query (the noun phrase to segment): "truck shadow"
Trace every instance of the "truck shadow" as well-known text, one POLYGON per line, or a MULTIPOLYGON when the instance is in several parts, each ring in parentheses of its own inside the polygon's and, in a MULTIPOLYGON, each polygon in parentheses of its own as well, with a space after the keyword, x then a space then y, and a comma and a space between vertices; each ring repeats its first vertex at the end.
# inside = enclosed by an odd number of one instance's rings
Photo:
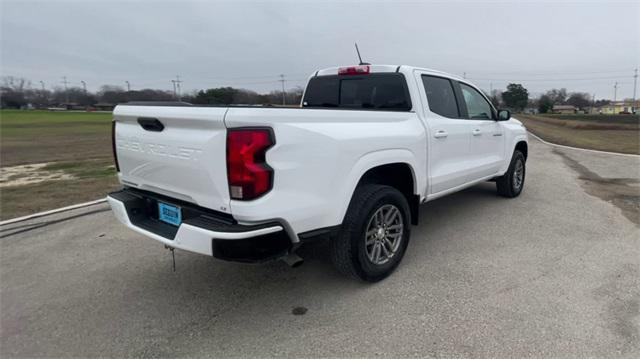
MULTIPOLYGON (((253 265, 230 263, 184 252, 176 252, 177 271, 172 273, 170 255, 167 251, 164 260, 153 261, 136 273, 132 273, 126 279, 131 287, 140 289, 136 295, 147 296, 151 293, 157 293, 150 300, 154 302, 167 301, 181 295, 175 293, 192 293, 193 298, 183 298, 189 301, 207 298, 208 306, 216 302, 219 297, 224 302, 239 303, 255 298, 259 303, 262 295, 267 293, 283 298, 293 294, 303 302, 305 297, 315 292, 334 291, 339 295, 346 295, 354 291, 367 290, 372 286, 343 276, 334 269, 329 258, 329 250, 327 241, 319 241, 301 247, 298 253, 306 262, 298 268, 291 268, 281 261, 253 265)), ((476 186, 426 204, 421 207, 420 224, 412 228, 412 241, 400 268, 411 270, 411 262, 418 260, 422 261, 430 259, 431 243, 437 240, 438 228, 453 225, 464 221, 482 211, 491 210, 491 201, 497 206, 504 200, 496 195, 493 182, 476 186)))
MULTIPOLYGON (((329 256, 328 238, 302 246, 297 252, 306 262, 298 268, 291 268, 281 261, 276 261, 259 264, 241 264, 222 261, 188 253, 176 251, 177 271, 167 274, 179 277, 187 276, 191 277, 195 276, 204 281, 213 277, 225 276, 233 276, 235 286, 245 281, 251 283, 257 280, 270 282, 302 280, 308 276, 316 277, 320 276, 327 280, 338 282, 350 283, 356 288, 360 286, 358 282, 344 277, 333 269, 329 256), (317 270, 323 273, 313 273, 317 270)), ((439 227, 447 226, 464 221, 480 212, 485 212, 493 207, 491 203, 498 207, 505 199, 497 196, 494 183, 484 183, 422 205, 420 214, 419 225, 412 227, 412 242, 408 254, 412 251, 427 249, 428 243, 434 239, 430 234, 439 227)), ((166 256, 166 270, 171 270, 170 255, 167 251, 166 256)), ((195 283, 199 280, 193 279, 189 281, 195 283)), ((425 254, 416 252, 417 256, 425 254)))
MULTIPOLYGON (((480 184, 462 191, 449 195, 421 205, 420 212, 419 224, 412 227, 412 235, 411 244, 407 254, 416 249, 423 249, 426 242, 432 240, 430 233, 441 226, 447 226, 464 221, 479 212, 486 212, 487 208, 502 204, 505 199, 497 195, 494 182, 480 184)), ((331 270, 331 263, 329 259, 329 250, 326 241, 304 246, 297 252, 302 258, 327 265, 328 269, 331 270)))

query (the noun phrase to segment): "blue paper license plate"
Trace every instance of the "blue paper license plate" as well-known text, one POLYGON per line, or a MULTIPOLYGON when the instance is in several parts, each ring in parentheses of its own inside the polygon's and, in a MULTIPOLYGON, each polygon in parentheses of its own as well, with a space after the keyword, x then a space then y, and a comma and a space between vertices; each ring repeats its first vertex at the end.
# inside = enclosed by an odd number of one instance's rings
POLYGON ((162 202, 158 202, 159 218, 162 221, 170 224, 176 226, 180 226, 182 220, 181 211, 180 207, 175 206, 162 202))

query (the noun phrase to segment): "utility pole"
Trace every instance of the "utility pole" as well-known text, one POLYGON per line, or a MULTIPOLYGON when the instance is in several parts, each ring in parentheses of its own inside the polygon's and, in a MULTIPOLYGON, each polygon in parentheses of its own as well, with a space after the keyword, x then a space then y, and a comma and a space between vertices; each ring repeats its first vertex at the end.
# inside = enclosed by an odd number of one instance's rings
POLYGON ((592 99, 591 114, 594 114, 595 112, 595 94, 596 93, 592 94, 592 99))
POLYGON ((173 87, 174 99, 178 98, 177 97, 176 89, 176 85, 175 80, 171 80, 173 87))
POLYGON ((83 87, 84 94, 86 95, 87 91, 86 86, 86 82, 84 81, 79 81, 82 83, 83 87))
POLYGON ((613 99, 614 103, 617 99, 617 96, 618 82, 615 82, 614 87, 614 101, 613 99))
POLYGON ((48 101, 48 97, 45 89, 45 85, 44 81, 40 80, 39 82, 41 85, 42 91, 40 95, 39 96, 39 101, 41 101, 41 105, 46 105, 48 101))
POLYGON ((65 92, 65 101, 68 105, 69 102, 68 91, 67 85, 68 83, 66 75, 61 78, 63 79, 62 83, 64 84, 65 92))
POLYGON ((125 81, 127 88, 127 92, 130 92, 131 91, 130 87, 130 83, 129 81, 125 81))
POLYGON ((463 72, 463 79, 466 79, 466 72, 463 72))
POLYGON ((637 109, 636 98, 636 92, 638 73, 638 68, 634 69, 634 83, 633 98, 632 109, 632 113, 635 113, 637 109))
POLYGON ((281 82, 282 86, 282 104, 283 106, 286 105, 286 101, 285 84, 285 76, 286 75, 282 74, 280 76, 281 79, 279 81, 281 82))
POLYGON ((178 75, 176 75, 176 80, 174 80, 174 84, 175 88, 174 90, 174 94, 176 94, 176 98, 180 101, 181 95, 181 88, 180 83, 184 82, 180 80, 180 76, 178 75))

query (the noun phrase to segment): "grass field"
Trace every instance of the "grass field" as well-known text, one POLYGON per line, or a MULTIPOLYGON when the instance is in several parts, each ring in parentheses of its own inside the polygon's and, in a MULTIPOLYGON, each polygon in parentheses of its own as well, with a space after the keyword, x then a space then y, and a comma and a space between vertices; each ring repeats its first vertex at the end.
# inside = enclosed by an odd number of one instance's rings
POLYGON ((528 130, 545 140, 551 142, 576 147, 623 153, 640 154, 640 116, 623 115, 528 115, 516 114, 514 116, 523 122, 528 130))
POLYGON ((0 191, 0 218, 5 219, 104 197, 108 192, 118 187, 113 164, 111 145, 111 113, 105 113, 29 111, 9 110, 1 110, 0 115, 0 166, 5 170, 26 167, 21 165, 42 164, 35 170, 18 171, 10 176, 3 176, 0 191), (34 183, 29 181, 45 176, 54 178, 34 183))
POLYGON ((591 114, 539 114, 535 116, 537 117, 550 118, 562 120, 581 121, 612 124, 610 123, 619 124, 636 124, 636 125, 640 123, 640 116, 634 115, 613 115, 591 114))
MULTIPOLYGON (((111 113, 27 111, 4 110, 0 112, 0 171, 5 171, 0 184, 0 219, 6 219, 104 197, 109 192, 118 187, 111 151, 111 113)), ((530 131, 548 141, 572 146, 618 152, 640 154, 640 122, 636 116, 566 115, 515 115, 522 120, 530 131)))

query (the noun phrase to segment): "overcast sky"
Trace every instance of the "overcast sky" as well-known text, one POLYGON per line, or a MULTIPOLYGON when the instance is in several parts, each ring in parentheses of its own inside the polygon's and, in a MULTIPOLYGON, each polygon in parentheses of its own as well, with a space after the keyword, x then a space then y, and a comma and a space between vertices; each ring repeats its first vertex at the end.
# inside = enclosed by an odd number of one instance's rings
POLYGON ((212 2, 48 1, 40 2, 1 0, 1 74, 28 78, 36 88, 44 80, 46 87, 61 86, 62 76, 66 76, 71 85, 78 86, 83 79, 92 91, 104 84, 124 85, 128 79, 133 89, 148 88, 172 89, 171 79, 180 74, 185 90, 225 86, 242 87, 264 92, 279 88, 278 75, 284 73, 287 87, 302 86, 309 74, 319 68, 357 63, 353 43, 357 41, 365 61, 380 64, 404 64, 432 68, 466 76, 484 89, 503 89, 509 81, 521 83, 534 94, 556 87, 595 94, 597 98, 613 98, 614 82, 619 81, 618 98, 633 96, 633 71, 640 63, 640 2, 520 2, 448 2, 434 3, 364 2, 212 2))

